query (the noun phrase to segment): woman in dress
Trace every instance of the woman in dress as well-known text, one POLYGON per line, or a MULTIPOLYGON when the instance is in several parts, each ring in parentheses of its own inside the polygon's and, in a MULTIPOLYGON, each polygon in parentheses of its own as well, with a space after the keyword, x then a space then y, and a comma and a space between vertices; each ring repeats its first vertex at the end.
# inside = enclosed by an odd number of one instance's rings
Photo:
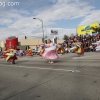
POLYGON ((7 50, 4 58, 5 58, 6 61, 12 63, 10 64, 15 64, 15 60, 17 60, 17 57, 14 51, 15 51, 11 46, 10 49, 7 50))
POLYGON ((53 63, 55 59, 56 61, 59 57, 56 52, 56 50, 55 52, 56 48, 55 43, 54 45, 50 39, 48 39, 48 44, 45 44, 45 48, 46 46, 45 51, 42 55, 42 57, 49 60, 48 64, 49 63, 53 63))

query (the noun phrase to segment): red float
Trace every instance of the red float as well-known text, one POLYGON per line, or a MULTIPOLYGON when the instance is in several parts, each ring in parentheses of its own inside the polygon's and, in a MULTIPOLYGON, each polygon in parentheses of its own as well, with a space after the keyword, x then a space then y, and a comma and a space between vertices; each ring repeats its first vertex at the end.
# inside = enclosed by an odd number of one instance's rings
POLYGON ((12 48, 17 49, 18 43, 18 38, 14 36, 10 37, 9 36, 6 40, 6 49, 9 49, 10 47, 14 47, 12 48))

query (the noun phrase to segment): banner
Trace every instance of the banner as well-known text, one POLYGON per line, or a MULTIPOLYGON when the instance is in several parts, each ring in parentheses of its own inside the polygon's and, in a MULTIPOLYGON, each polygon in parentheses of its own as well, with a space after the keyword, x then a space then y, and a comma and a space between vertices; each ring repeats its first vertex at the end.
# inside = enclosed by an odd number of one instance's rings
POLYGON ((49 35, 58 35, 58 31, 56 30, 51 30, 51 34, 49 35))
POLYGON ((91 34, 96 32, 92 29, 92 27, 97 28, 99 27, 99 23, 98 22, 85 26, 79 26, 77 29, 78 36, 83 35, 84 35, 88 34, 93 35, 91 34))

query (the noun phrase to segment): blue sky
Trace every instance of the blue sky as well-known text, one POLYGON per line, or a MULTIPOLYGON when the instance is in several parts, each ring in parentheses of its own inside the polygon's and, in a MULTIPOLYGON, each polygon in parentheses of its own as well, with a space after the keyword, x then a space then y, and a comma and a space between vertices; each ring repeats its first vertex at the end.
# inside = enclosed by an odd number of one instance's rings
POLYGON ((58 30, 58 36, 61 40, 65 34, 67 35, 76 34, 76 28, 81 25, 86 25, 97 22, 100 22, 100 0, 0 0, 0 41, 4 40, 8 37, 11 36, 15 36, 19 37, 19 41, 20 39, 24 39, 24 35, 25 36, 29 37, 34 36, 38 38, 38 37, 42 37, 42 32, 41 23, 39 20, 35 19, 33 19, 33 17, 38 18, 43 20, 44 28, 44 33, 48 35, 48 39, 54 37, 50 35, 50 30, 55 29, 53 30, 58 30), (19 4, 15 6, 7 6, 8 2, 14 2, 12 3, 18 2, 19 4), (3 5, 4 1, 6 5, 6 6, 3 5))

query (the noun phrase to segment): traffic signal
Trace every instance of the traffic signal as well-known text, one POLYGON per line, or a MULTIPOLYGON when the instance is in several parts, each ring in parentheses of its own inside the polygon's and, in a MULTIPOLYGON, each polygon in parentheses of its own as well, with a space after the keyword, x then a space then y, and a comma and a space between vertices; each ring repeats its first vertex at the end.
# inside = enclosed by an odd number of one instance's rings
POLYGON ((25 38, 26 39, 27 39, 26 35, 25 38))
POLYGON ((44 38, 42 38, 42 42, 44 43, 44 38))

